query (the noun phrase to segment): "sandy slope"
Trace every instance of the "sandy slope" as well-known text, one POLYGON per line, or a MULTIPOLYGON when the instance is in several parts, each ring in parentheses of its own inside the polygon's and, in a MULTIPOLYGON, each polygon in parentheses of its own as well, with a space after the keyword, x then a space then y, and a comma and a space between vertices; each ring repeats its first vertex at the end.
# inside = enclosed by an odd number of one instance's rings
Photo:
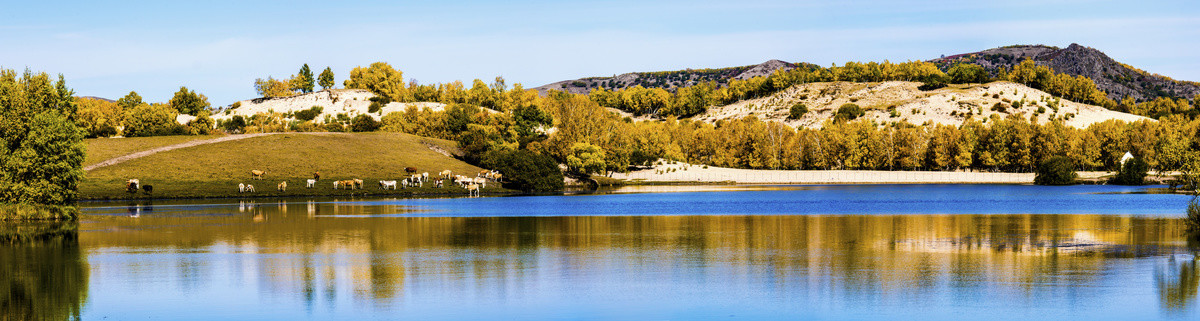
POLYGON ((322 122, 325 116, 333 117, 342 112, 351 118, 361 114, 367 114, 378 120, 384 115, 393 112, 406 110, 408 106, 414 106, 420 109, 428 108, 434 111, 439 111, 445 108, 445 104, 430 102, 406 103, 392 102, 383 107, 379 113, 367 113, 371 103, 370 99, 376 95, 368 90, 352 89, 334 89, 286 97, 266 99, 262 98, 241 101, 238 108, 218 113, 213 117, 217 119, 228 119, 235 115, 246 117, 261 113, 267 113, 271 112, 284 113, 308 109, 315 106, 323 107, 323 113, 315 118, 316 122, 322 122))
POLYGON ((1008 82, 996 82, 978 85, 954 86, 931 91, 919 91, 920 83, 912 82, 890 81, 878 83, 862 83, 840 82, 802 84, 763 98, 742 101, 725 106, 711 108, 706 112, 695 117, 700 120, 712 122, 723 119, 739 118, 749 115, 754 115, 765 119, 783 121, 793 127, 819 128, 825 120, 832 118, 838 107, 848 103, 855 103, 867 111, 864 117, 882 123, 904 121, 915 124, 928 122, 956 125, 960 124, 969 116, 981 121, 995 114, 1005 116, 1016 113, 1026 118, 1038 114, 1036 118, 1040 124, 1055 118, 1064 119, 1068 126, 1083 128, 1091 124, 1111 119, 1134 121, 1149 118, 1109 110, 1102 107, 1062 100, 1057 111, 1050 107, 1051 94, 1022 85, 1008 82), (804 103, 810 112, 797 121, 786 119, 790 107, 797 102, 804 103), (997 102, 1005 106, 1004 111, 991 110, 997 102), (1012 101, 1025 101, 1020 109, 1012 107, 1012 101), (1036 113, 1039 107, 1043 109, 1044 113, 1036 113))

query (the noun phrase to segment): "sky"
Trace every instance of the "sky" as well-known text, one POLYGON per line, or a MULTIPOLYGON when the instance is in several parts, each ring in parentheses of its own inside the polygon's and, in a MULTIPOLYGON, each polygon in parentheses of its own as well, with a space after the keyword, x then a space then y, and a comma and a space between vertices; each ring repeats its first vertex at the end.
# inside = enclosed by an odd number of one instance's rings
POLYGON ((1183 80, 1200 81, 1200 1, 1086 1, 1082 0, 992 1, 771 1, 646 1, 255 1, 251 0, 157 1, 0 1, 0 67, 62 74, 78 95, 115 99, 135 90, 149 102, 166 101, 182 85, 206 95, 215 107, 258 96, 253 87, 255 78, 289 78, 306 62, 316 73, 331 66, 340 85, 352 68, 382 60, 403 71, 405 78, 430 83, 504 77, 509 84, 521 83, 530 88, 556 81, 591 76, 608 76, 629 72, 752 65, 771 59, 827 65, 849 61, 920 60, 1014 44, 1043 44, 1062 47, 1075 43, 1098 49, 1117 60, 1148 71, 1183 80))

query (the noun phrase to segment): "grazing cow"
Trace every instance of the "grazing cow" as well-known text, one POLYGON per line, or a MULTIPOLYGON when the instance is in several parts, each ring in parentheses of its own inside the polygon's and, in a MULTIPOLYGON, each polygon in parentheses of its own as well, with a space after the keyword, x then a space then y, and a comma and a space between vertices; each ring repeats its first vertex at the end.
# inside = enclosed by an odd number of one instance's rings
POLYGON ((385 190, 389 189, 396 190, 397 186, 397 181, 393 180, 388 180, 390 181, 379 181, 379 182, 381 189, 385 190))
POLYGON ((422 178, 422 182, 428 181, 429 177, 429 173, 428 172, 424 172, 421 174, 422 178))
POLYGON ((442 171, 439 176, 445 179, 451 179, 452 177, 452 173, 449 169, 442 171))
POLYGON ((455 177, 454 182, 461 187, 464 187, 474 181, 470 178, 465 176, 459 175, 455 177))
POLYGON ((141 186, 143 190, 146 194, 152 194, 153 190, 154 189, 152 185, 150 185, 146 184, 148 185, 143 185, 141 186))
POLYGON ((140 186, 140 180, 138 179, 129 179, 126 183, 126 188, 127 192, 132 193, 136 193, 140 186))
POLYGON ((244 193, 246 189, 244 183, 239 183, 238 185, 238 189, 239 193, 244 193))
POLYGON ((363 189, 364 187, 364 181, 360 179, 353 179, 352 183, 355 189, 363 189))
POLYGON ((315 171, 313 175, 313 180, 316 181, 320 179, 320 175, 319 171, 315 171))
POLYGON ((257 170, 253 170, 249 172, 252 174, 252 178, 254 179, 261 180, 263 179, 265 175, 265 171, 257 170))
POLYGON ((445 181, 440 179, 436 181, 436 188, 443 188, 443 182, 445 181))
POLYGON ((255 192, 254 186, 252 185, 247 184, 245 188, 246 192, 253 193, 251 192, 255 192))
POLYGON ((487 175, 490 171, 488 170, 481 170, 477 175, 476 177, 479 177, 487 175))
POLYGON ((287 186, 287 182, 285 180, 277 185, 277 190, 280 191, 286 191, 287 186))
POLYGON ((406 167, 405 170, 405 172, 411 175, 417 172, 417 169, 413 167, 406 167))
POLYGON ((465 187, 468 192, 469 197, 470 196, 479 196, 479 192, 480 188, 477 184, 470 184, 465 187))
POLYGON ((487 180, 486 178, 478 177, 473 180, 473 183, 480 185, 481 188, 486 188, 486 184, 487 180))
POLYGON ((306 183, 306 188, 314 188, 317 181, 316 179, 307 179, 306 183))
POLYGON ((334 181, 333 183, 333 187, 334 189, 338 189, 341 183, 341 181, 334 181))
POLYGON ((493 181, 500 182, 502 178, 502 174, 498 173, 497 172, 494 176, 493 174, 493 181))

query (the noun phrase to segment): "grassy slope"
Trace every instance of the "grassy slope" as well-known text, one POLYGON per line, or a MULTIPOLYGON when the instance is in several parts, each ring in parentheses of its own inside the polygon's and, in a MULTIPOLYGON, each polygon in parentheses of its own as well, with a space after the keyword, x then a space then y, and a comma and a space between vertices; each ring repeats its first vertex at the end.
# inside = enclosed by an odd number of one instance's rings
MULTIPOLYGON (((123 182, 130 178, 139 178, 143 184, 154 185, 154 198, 335 195, 434 193, 466 193, 460 188, 435 189, 426 184, 426 188, 383 192, 378 187, 377 180, 399 180, 406 176, 404 167, 414 167, 433 176, 445 169, 466 175, 477 173, 480 169, 464 162, 436 153, 423 143, 433 144, 448 150, 454 150, 455 142, 395 133, 369 133, 349 134, 335 133, 303 134, 291 133, 202 145, 165 152, 90 171, 80 189, 82 199, 113 199, 131 197, 123 190, 123 182), (332 190, 332 180, 359 178, 366 181, 366 189, 356 191, 332 190), (313 171, 320 171, 322 179, 315 189, 305 189, 305 180, 311 177, 313 171), (258 192, 250 195, 237 193, 237 183, 253 184, 258 192), (267 171, 265 180, 252 180, 249 172, 255 169, 267 171), (288 181, 288 191, 278 193, 275 186, 282 181, 288 181)), ((135 197, 145 198, 144 192, 135 197)), ((489 191, 496 188, 489 184, 489 191)))
POLYGON ((113 158, 136 152, 197 140, 210 139, 225 136, 223 135, 202 135, 198 136, 186 135, 174 136, 139 137, 125 138, 103 138, 85 139, 84 142, 86 146, 86 157, 83 166, 88 166, 113 158))

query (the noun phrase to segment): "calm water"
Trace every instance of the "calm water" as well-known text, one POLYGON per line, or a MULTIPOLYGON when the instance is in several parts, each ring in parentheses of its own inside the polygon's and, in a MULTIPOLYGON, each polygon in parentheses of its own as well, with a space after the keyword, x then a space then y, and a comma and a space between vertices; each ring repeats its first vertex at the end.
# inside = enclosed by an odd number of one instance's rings
POLYGON ((12 319, 59 319, 77 315, 85 319, 353 319, 635 319, 644 319, 999 320, 1058 319, 1089 320, 1200 320, 1200 271, 1179 220, 1189 198, 1181 195, 1127 194, 1139 188, 1104 186, 1045 187, 1001 185, 718 187, 714 192, 679 186, 680 192, 458 199, 289 200, 158 202, 152 204, 90 203, 77 231, 17 245, 0 245, 0 309, 12 319))

